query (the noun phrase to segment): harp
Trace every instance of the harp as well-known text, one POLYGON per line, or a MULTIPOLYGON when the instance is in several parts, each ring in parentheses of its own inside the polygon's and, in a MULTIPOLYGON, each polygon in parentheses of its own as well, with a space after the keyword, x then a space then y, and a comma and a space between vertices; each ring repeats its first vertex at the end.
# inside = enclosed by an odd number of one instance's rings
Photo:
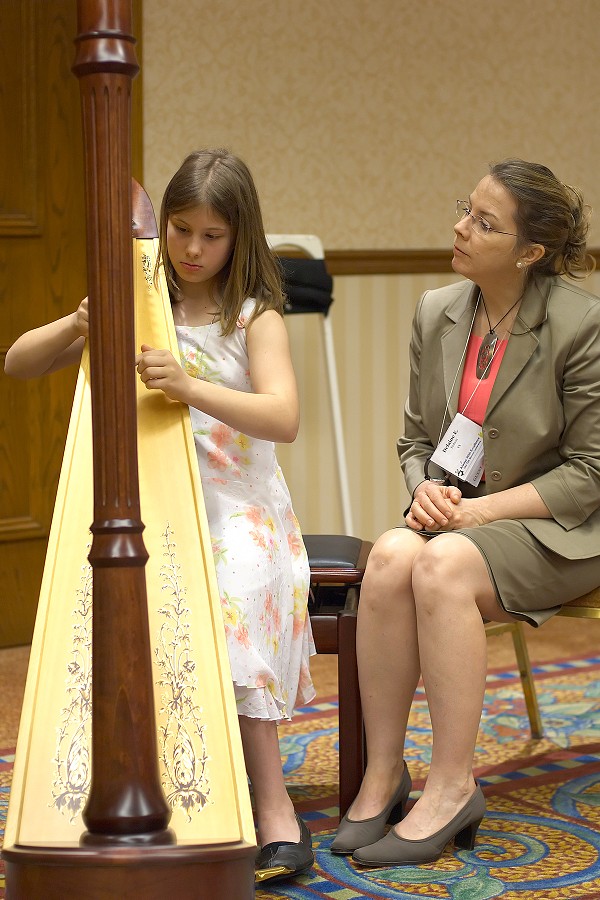
POLYGON ((210 541, 188 411, 157 392, 148 392, 135 375, 134 354, 141 342, 178 351, 164 277, 155 287, 156 225, 148 197, 129 177, 129 103, 131 80, 136 71, 129 0, 79 0, 79 46, 74 70, 81 80, 86 151, 90 336, 80 367, 50 535, 26 687, 4 843, 8 900, 129 897, 157 900, 174 888, 180 898, 253 898, 255 836, 210 541))

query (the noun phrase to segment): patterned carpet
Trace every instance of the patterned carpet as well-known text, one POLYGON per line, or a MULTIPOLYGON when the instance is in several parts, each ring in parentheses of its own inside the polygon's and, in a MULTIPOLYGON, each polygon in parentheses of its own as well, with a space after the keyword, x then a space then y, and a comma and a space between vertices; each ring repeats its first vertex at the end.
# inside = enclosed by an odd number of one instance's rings
MULTIPOLYGON (((294 881, 256 890, 256 900, 354 900, 424 898, 441 900, 600 900, 600 657, 540 665, 534 669, 545 734, 541 741, 531 741, 518 674, 514 671, 490 673, 477 750, 477 775, 487 799, 488 808, 473 852, 448 849, 439 861, 429 866, 362 870, 347 858, 332 855, 328 850, 337 821, 337 705, 335 696, 304 709, 290 725, 281 728, 281 744, 288 786, 296 806, 313 829, 317 863, 311 873, 294 881)), ((430 726, 423 694, 418 694, 411 719, 407 757, 417 795, 429 764, 430 726)), ((8 800, 13 754, 0 751, 0 816, 4 822, 8 800)), ((4 880, 0 875, 0 897, 4 897, 4 880)))
MULTIPOLYGON (((336 698, 305 710, 292 724, 281 729, 287 783, 297 807, 314 831, 317 864, 312 873, 291 882, 257 890, 256 900, 319 900, 348 900, 424 898, 451 900, 600 900, 600 657, 539 666, 534 669, 545 734, 541 741, 532 741, 517 672, 491 672, 477 748, 477 776, 486 796, 488 808, 473 851, 454 851, 451 845, 437 863, 421 867, 362 869, 348 858, 332 855, 328 850, 337 821, 336 698)), ((429 765, 429 718, 422 693, 413 708, 406 756, 417 794, 429 765)))

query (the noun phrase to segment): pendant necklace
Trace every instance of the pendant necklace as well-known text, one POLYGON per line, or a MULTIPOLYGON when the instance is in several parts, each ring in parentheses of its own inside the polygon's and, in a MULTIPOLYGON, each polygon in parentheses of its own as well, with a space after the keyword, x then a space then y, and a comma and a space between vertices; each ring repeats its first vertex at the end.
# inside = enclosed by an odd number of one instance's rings
POLYGON ((489 327, 489 332, 484 335, 477 357, 476 366, 476 377, 481 380, 487 378, 490 370, 491 363, 493 359, 498 341, 498 336, 496 332, 496 328, 517 305, 521 301, 522 297, 521 295, 494 326, 492 326, 483 295, 480 290, 479 297, 482 301, 489 327))
POLYGON ((206 327, 206 332, 198 360, 195 366, 197 373, 195 377, 202 379, 204 376, 203 364, 208 341, 214 325, 220 315, 220 309, 214 314, 207 313, 207 315, 211 315, 211 321, 204 326, 190 326, 186 324, 176 324, 176 327, 186 328, 206 327))
POLYGON ((199 360, 197 365, 198 373, 197 377, 203 378, 204 373, 202 364, 204 359, 206 349, 210 334, 215 323, 217 319, 220 314, 220 310, 218 312, 212 315, 212 320, 208 325, 205 339, 202 348, 199 360))

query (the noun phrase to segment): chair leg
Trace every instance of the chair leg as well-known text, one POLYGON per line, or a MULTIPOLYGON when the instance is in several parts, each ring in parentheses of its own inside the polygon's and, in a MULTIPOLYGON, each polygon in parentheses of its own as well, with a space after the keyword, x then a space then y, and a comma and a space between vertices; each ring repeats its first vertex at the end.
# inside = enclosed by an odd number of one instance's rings
POLYGON ((511 630, 521 680, 529 719, 532 737, 540 740, 543 736, 543 727, 540 714, 536 690, 532 672, 528 650, 521 622, 515 622, 511 630))
POLYGON ((340 818, 345 814, 358 792, 364 773, 365 756, 364 747, 364 736, 358 678, 356 651, 356 612, 352 610, 343 610, 338 615, 338 666, 339 734, 339 778, 340 818))
POLYGON ((329 385, 329 390, 337 458, 337 465, 342 503, 342 509, 345 533, 351 537, 354 533, 346 455, 346 441, 345 441, 341 414, 340 395, 337 376, 337 372, 331 320, 327 315, 322 315, 324 345, 329 385))
POLYGON ((529 720, 532 738, 539 739, 543 736, 543 727, 539 710, 538 700, 527 647, 522 622, 517 621, 510 623, 486 623, 486 636, 494 636, 510 632, 513 642, 529 720))

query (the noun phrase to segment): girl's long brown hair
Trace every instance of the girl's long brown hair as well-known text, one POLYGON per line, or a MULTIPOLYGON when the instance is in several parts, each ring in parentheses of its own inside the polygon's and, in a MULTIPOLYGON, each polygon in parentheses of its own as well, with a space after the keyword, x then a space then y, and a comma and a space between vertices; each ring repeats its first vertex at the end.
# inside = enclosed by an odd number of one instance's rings
POLYGON ((221 328, 224 335, 230 334, 235 327, 244 301, 251 296, 257 301, 252 319, 267 309, 274 309, 283 315, 283 293, 279 265, 266 240, 259 200, 252 176, 244 162, 225 149, 202 149, 189 154, 168 184, 163 197, 160 214, 159 243, 155 280, 160 266, 164 266, 165 275, 172 302, 178 302, 181 298, 174 268, 167 254, 167 225, 170 215, 201 205, 214 212, 233 228, 234 246, 230 258, 222 271, 220 280, 221 328))

